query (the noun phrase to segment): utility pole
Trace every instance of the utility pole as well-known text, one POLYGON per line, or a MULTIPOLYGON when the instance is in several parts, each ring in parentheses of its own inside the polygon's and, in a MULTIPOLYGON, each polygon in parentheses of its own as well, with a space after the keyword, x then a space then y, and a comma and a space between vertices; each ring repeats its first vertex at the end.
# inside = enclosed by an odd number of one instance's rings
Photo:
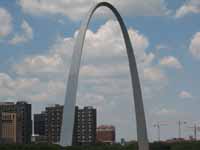
POLYGON ((166 126, 168 124, 162 124, 158 122, 156 123, 158 124, 154 124, 154 127, 157 128, 157 134, 158 142, 162 141, 161 140, 161 126, 166 126))
POLYGON ((187 123, 188 122, 184 121, 179 120, 178 123, 178 138, 181 139, 181 125, 183 125, 187 123))

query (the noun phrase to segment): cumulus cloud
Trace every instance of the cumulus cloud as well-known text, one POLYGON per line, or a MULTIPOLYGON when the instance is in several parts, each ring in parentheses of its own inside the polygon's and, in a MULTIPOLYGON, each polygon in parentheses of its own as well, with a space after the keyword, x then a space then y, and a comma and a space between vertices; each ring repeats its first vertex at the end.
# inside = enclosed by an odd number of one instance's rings
POLYGON ((167 56, 165 57, 160 60, 160 65, 165 66, 170 68, 181 69, 182 67, 182 66, 178 59, 173 56, 167 56))
POLYGON ((31 102, 40 102, 44 101, 53 102, 58 97, 63 97, 64 95, 64 90, 65 86, 63 82, 61 81, 51 80, 45 81, 35 77, 30 78, 26 77, 21 77, 13 78, 9 75, 5 73, 0 73, 0 96, 1 94, 0 99, 3 100, 6 98, 23 98, 31 102))
MULTIPOLYGON (((82 1, 78 0, 56 0, 58 1, 50 0, 19 0, 19 4, 23 10, 23 11, 27 13, 36 15, 49 14, 59 14, 64 15, 68 17, 73 20, 76 20, 81 18, 90 8, 94 3, 98 1, 103 1, 101 0, 86 0, 82 1)), ((151 15, 155 16, 168 14, 167 13, 168 11, 165 4, 164 0, 139 0, 141 1, 133 0, 120 1, 112 0, 107 0, 112 3, 123 13, 127 15, 131 14, 132 15, 142 15, 147 16, 151 15)))
POLYGON ((179 93, 179 97, 183 99, 193 98, 191 97, 193 97, 191 93, 187 91, 182 91, 179 93))
MULTIPOLYGON (((128 64, 125 47, 119 26, 117 22, 110 20, 103 25, 95 32, 88 30, 86 35, 86 39, 84 47, 83 60, 83 64, 81 68, 80 75, 80 81, 83 85, 80 86, 80 95, 84 95, 83 94, 87 88, 92 91, 99 99, 99 95, 104 95, 105 99, 111 96, 122 95, 126 95, 131 92, 131 88, 128 64)), ((56 42, 50 49, 48 54, 43 55, 29 56, 23 59, 22 61, 15 65, 13 67, 18 76, 29 77, 36 77, 40 79, 50 80, 62 81, 64 83, 69 66, 74 43, 78 30, 73 37, 59 38, 56 42)), ((153 53, 148 53, 145 51, 149 45, 149 42, 147 37, 143 35, 138 31, 132 28, 128 30, 133 45, 138 65, 140 76, 144 90, 149 92, 152 96, 153 90, 160 90, 164 83, 167 79, 164 72, 159 65, 154 65, 154 61, 155 57, 153 53)), ((38 98, 45 99, 47 94, 43 92, 34 96, 34 98, 38 98)), ((64 93, 64 85, 62 90, 64 93)), ((93 97, 91 96, 85 96, 88 97, 93 97)), ((103 100, 99 101, 103 102, 103 100)), ((144 92, 146 94, 148 93, 144 92)))
POLYGON ((200 13, 200 1, 198 0, 190 0, 188 1, 184 4, 176 11, 176 15, 175 16, 176 18, 180 18, 185 16, 189 14, 196 14, 200 13))
POLYGON ((7 74, 5 73, 0 73, 0 90, 1 88, 0 92, 1 98, 4 97, 13 97, 11 96, 15 97, 19 95, 20 95, 21 92, 26 93, 28 90, 28 93, 31 93, 32 92, 31 88, 34 86, 38 85, 39 81, 39 79, 35 78, 27 79, 29 78, 18 78, 14 79, 7 74))
POLYGON ((21 33, 16 33, 13 38, 9 41, 11 43, 9 44, 15 45, 20 43, 24 43, 32 39, 33 37, 33 32, 31 27, 28 23, 27 21, 23 20, 22 24, 21 25, 21 31, 22 29, 21 33))
POLYGON ((157 113, 156 111, 156 115, 164 117, 162 116, 170 116, 178 114, 177 113, 177 111, 173 109, 164 108, 160 109, 157 113))
POLYGON ((55 54, 56 55, 48 56, 43 56, 41 55, 30 57, 25 58, 22 64, 18 64, 14 65, 14 67, 16 71, 17 74, 22 75, 40 75, 50 73, 60 73, 65 69, 63 65, 63 61, 59 55, 55 54))
POLYGON ((190 43, 189 50, 194 57, 198 59, 200 59, 200 32, 197 32, 193 37, 190 43))
POLYGON ((12 18, 9 12, 5 9, 0 7, 0 37, 3 36, 5 36, 9 34, 12 30, 12 18))
POLYGON ((144 68, 144 79, 152 81, 159 81, 166 80, 166 78, 165 74, 161 71, 162 70, 156 67, 150 67, 148 68, 144 68))

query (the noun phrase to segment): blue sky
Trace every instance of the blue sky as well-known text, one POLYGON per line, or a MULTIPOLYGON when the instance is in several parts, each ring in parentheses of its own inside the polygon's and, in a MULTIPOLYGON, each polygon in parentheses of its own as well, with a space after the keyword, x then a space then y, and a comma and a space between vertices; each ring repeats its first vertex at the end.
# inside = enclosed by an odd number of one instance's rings
MULTIPOLYGON (((200 81, 199 80, 200 72, 198 68, 200 64, 200 18, 200 2, 197 0, 177 0, 175 1, 165 0, 125 0, 121 1, 109 0, 121 13, 128 28, 135 52, 138 65, 143 92, 144 101, 147 118, 149 135, 150 140, 157 140, 157 134, 156 129, 152 126, 157 122, 166 123, 169 125, 161 128, 161 137, 165 139, 177 137, 178 120, 185 120, 189 123, 183 127, 183 136, 186 138, 194 133, 187 126, 200 123, 199 112, 199 107, 200 103, 199 98, 200 81)), ((0 101, 26 100, 33 104, 33 112, 39 112, 46 106, 57 103, 63 104, 65 87, 75 36, 81 21, 91 6, 95 2, 91 0, 84 1, 76 0, 0 0, 0 7, 0 101)), ((98 124, 114 124, 117 128, 117 140, 123 137, 128 140, 136 138, 134 111, 132 97, 130 81, 124 45, 118 25, 111 13, 106 9, 100 9, 96 13, 90 25, 85 44, 79 83, 78 105, 82 106, 87 105, 92 105, 98 109, 98 124)))

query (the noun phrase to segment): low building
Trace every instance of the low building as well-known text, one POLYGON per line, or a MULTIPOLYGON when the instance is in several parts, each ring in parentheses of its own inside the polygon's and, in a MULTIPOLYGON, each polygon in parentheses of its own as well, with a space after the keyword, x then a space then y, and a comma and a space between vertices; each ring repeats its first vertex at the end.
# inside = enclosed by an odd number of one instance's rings
POLYGON ((47 144, 48 142, 48 140, 46 136, 38 135, 32 135, 32 141, 31 139, 32 143, 37 144, 47 144))
POLYGON ((111 125, 111 126, 106 125, 102 125, 98 127, 97 126, 96 133, 96 142, 98 143, 102 143, 111 144, 115 143, 115 134, 116 136, 115 131, 115 127, 111 125))
POLYGON ((17 119, 16 117, 16 113, 2 112, 1 115, 1 137, 2 143, 7 144, 12 144, 16 143, 17 139, 17 128, 16 123, 17 119))
POLYGON ((16 103, 10 102, 4 102, 0 103, 0 137, 1 143, 14 143, 12 142, 19 144, 27 144, 31 143, 32 127, 32 123, 31 116, 32 118, 31 109, 31 104, 27 104, 29 103, 22 101, 20 101, 16 103), (16 134, 16 140, 14 140, 11 138, 6 138, 7 135, 5 135, 3 134, 8 134, 8 137, 9 136, 15 132, 14 130, 16 130, 15 136, 16 134), (13 130, 9 130, 13 133, 8 133, 7 131, 9 127, 11 129, 11 125, 13 130), (10 125, 9 126, 5 126, 6 123, 10 125), (6 119, 14 119, 12 120, 4 120, 6 119), (14 124, 15 126, 14 128, 13 126, 14 124))

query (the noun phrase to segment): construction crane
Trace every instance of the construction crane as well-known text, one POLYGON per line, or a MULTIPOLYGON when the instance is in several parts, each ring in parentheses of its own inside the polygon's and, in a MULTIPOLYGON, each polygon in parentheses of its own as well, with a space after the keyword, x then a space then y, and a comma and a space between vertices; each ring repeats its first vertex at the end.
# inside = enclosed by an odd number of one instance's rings
POLYGON ((195 124, 193 125, 195 126, 190 126, 187 128, 193 129, 194 134, 193 132, 194 136, 194 139, 196 142, 197 138, 197 132, 199 132, 200 131, 200 127, 195 124))
POLYGON ((162 141, 161 140, 161 126, 167 126, 168 124, 157 122, 157 123, 153 125, 156 129, 157 127, 157 134, 158 142, 162 141))
POLYGON ((179 120, 178 123, 178 138, 181 139, 182 129, 181 131, 181 126, 187 124, 187 123, 188 122, 184 121, 179 120))

